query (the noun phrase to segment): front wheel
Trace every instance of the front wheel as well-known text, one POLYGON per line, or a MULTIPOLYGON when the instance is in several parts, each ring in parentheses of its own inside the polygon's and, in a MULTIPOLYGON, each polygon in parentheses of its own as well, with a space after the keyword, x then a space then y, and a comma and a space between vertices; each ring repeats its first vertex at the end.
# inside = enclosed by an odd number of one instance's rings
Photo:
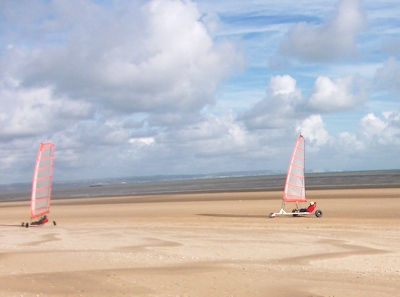
POLYGON ((322 212, 321 210, 316 210, 315 213, 316 218, 317 217, 321 217, 323 213, 322 212))
POLYGON ((274 218, 274 214, 272 213, 270 213, 269 216, 270 218, 274 218))

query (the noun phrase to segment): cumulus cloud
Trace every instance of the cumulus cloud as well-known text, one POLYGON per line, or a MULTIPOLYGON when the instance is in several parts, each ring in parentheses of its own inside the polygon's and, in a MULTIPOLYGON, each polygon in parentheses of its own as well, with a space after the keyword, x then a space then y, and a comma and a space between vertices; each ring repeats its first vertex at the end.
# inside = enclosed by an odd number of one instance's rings
POLYGON ((333 147, 336 148, 337 154, 342 156, 348 154, 350 155, 355 153, 361 151, 365 150, 368 145, 357 137, 357 135, 347 132, 340 132, 333 143, 333 147))
POLYGON ((391 57, 383 63, 381 67, 377 69, 374 79, 374 84, 376 88, 390 92, 396 92, 396 93, 400 91, 400 63, 395 57, 391 57))
POLYGON ((212 157, 213 156, 218 156, 222 154, 231 153, 235 154, 248 152, 250 148, 254 145, 254 140, 241 124, 235 122, 236 117, 234 113, 228 113, 219 117, 211 115, 208 115, 199 122, 181 129, 169 132, 160 136, 164 141, 179 143, 184 146, 190 146, 190 150, 197 155, 212 157))
MULTIPOLYGON (((214 101, 213 95, 222 79, 239 69, 243 61, 234 44, 222 41, 216 43, 210 36, 204 23, 199 20, 201 16, 194 2, 174 0, 153 0, 141 6, 133 3, 129 10, 116 9, 112 13, 100 5, 84 2, 77 6, 72 2, 51 5, 52 13, 58 13, 60 18, 75 11, 81 18, 76 18, 63 33, 63 39, 52 42, 47 42, 46 46, 34 47, 20 55, 20 66, 13 74, 19 77, 23 87, 51 86, 55 92, 67 96, 72 99, 78 99, 104 106, 119 112, 150 112, 162 109, 173 111, 195 111, 214 101)), ((62 19, 53 25, 63 27, 62 19)))
MULTIPOLYGON (((201 111, 205 106, 214 104, 215 93, 222 82, 242 69, 244 62, 243 55, 237 43, 221 38, 214 40, 210 29, 214 30, 218 22, 211 12, 206 17, 200 13, 195 3, 191 1, 169 0, 152 0, 150 1, 103 2, 87 1, 45 2, 38 1, 26 3, 23 10, 17 3, 10 2, 0 13, 6 21, 2 31, 0 63, 0 94, 2 101, 0 108, 0 139, 7 142, 8 146, 23 152, 28 142, 33 153, 22 157, 28 161, 36 152, 38 143, 52 140, 56 145, 58 170, 68 172, 79 166, 89 168, 123 168, 119 174, 130 174, 131 169, 127 164, 140 158, 152 162, 152 153, 161 157, 173 149, 174 143, 158 142, 165 133, 174 133, 183 127, 194 125, 201 120, 201 111), (103 157, 114 155, 115 160, 103 157)), ((6 166, 18 160, 9 159, 0 162, 0 166, 6 166)))
POLYGON ((327 144, 331 138, 327 132, 324 127, 325 125, 320 115, 311 115, 311 116, 302 121, 296 128, 297 132, 302 134, 308 140, 311 145, 311 149, 318 150, 320 146, 327 144))
POLYGON ((355 106, 365 103, 368 98, 367 82, 358 75, 354 76, 348 75, 344 77, 331 80, 330 78, 321 76, 317 78, 315 84, 308 102, 309 107, 322 112, 334 112, 346 110, 353 108, 355 106))
POLYGON ((89 103, 78 100, 71 102, 66 98, 55 97, 51 88, 49 87, 24 89, 20 87, 19 83, 15 81, 9 81, 3 80, 0 84, 0 95, 2 102, 0 109, 0 137, 3 141, 10 140, 19 137, 28 137, 37 136, 45 134, 50 135, 62 127, 70 124, 78 120, 83 120, 92 118, 94 114, 94 108, 89 103))
POLYGON ((160 132, 152 137, 131 138, 128 145, 123 144, 124 149, 120 152, 121 160, 125 160, 126 165, 120 163, 119 170, 128 172, 133 169, 125 168, 134 160, 137 167, 141 167, 142 174, 157 174, 157 172, 168 172, 168 174, 187 173, 193 173, 194 168, 198 172, 209 172, 211 167, 215 171, 233 171, 237 170, 237 162, 251 158, 251 153, 258 153, 260 150, 259 139, 257 135, 253 135, 247 131, 243 125, 235 121, 236 117, 234 113, 227 113, 220 116, 206 115, 197 122, 177 129, 168 129, 160 132))
POLYGON ((396 168, 396 162, 398 154, 396 148, 400 143, 400 111, 387 111, 378 116, 372 113, 366 115, 360 119, 358 126, 354 133, 343 131, 339 132, 335 135, 328 135, 324 129, 324 124, 319 116, 313 116, 302 122, 298 127, 298 131, 301 129, 306 138, 311 158, 308 159, 313 166, 319 162, 327 164, 332 168, 344 170, 355 170, 351 167, 357 165, 359 169, 369 169, 396 168), (344 158, 348 164, 342 164, 344 158), (382 158, 382 156, 388 156, 388 158, 382 158), (310 131, 306 127, 311 127, 310 131), (318 152, 324 152, 320 155, 318 152), (328 160, 325 156, 329 156, 328 160))
POLYGON ((310 62, 322 62, 336 60, 356 54, 356 46, 355 41, 357 34, 361 32, 365 26, 365 17, 361 5, 360 0, 341 0, 338 4, 335 12, 332 17, 326 20, 321 24, 311 24, 302 22, 293 27, 287 32, 286 39, 281 42, 279 48, 279 53, 286 56, 293 57, 310 62))
POLYGON ((383 112, 380 117, 379 117, 372 113, 368 114, 361 119, 359 125, 360 131, 364 139, 370 143, 375 146, 387 146, 394 145, 396 146, 400 144, 400 111, 391 111, 389 112, 383 112))
POLYGON ((377 117, 372 113, 369 113, 361 119, 360 124, 362 130, 364 134, 365 135, 369 136, 370 135, 376 135, 381 134, 386 127, 387 127, 387 123, 386 123, 377 117))
POLYGON ((296 88, 296 81, 290 75, 285 75, 281 76, 276 76, 271 78, 269 84, 266 98, 265 98, 257 103, 249 110, 240 115, 238 119, 245 122, 246 126, 250 129, 271 128, 280 128, 288 125, 286 124, 297 117, 299 112, 299 107, 304 101, 301 95, 301 91, 296 88))
POLYGON ((266 97, 258 102, 247 111, 243 112, 237 119, 244 122, 249 129, 279 128, 286 127, 293 124, 297 121, 301 121, 314 114, 321 113, 330 113, 349 110, 364 103, 368 97, 368 90, 366 81, 359 76, 350 76, 350 75, 332 80, 331 78, 319 76, 316 80, 314 86, 309 97, 303 97, 301 91, 296 88, 296 80, 288 75, 271 77, 269 84, 266 97))
POLYGON ((284 75, 282 76, 276 76, 271 78, 269 86, 270 91, 272 95, 288 94, 296 92, 296 82, 293 78, 288 75, 284 75))
MULTIPOLYGON (((369 90, 364 80, 358 75, 347 75, 354 65, 330 65, 330 69, 319 67, 288 69, 289 75, 271 76, 265 96, 259 95, 262 77, 271 70, 262 68, 269 54, 281 40, 280 53, 284 63, 290 63, 290 57, 313 62, 331 61, 356 54, 355 40, 365 24, 361 1, 340 1, 334 14, 320 23, 301 23, 290 29, 282 42, 280 33, 294 19, 320 20, 314 12, 328 11, 330 7, 310 1, 307 5, 292 2, 297 12, 288 3, 279 3, 273 11, 265 2, 256 8, 240 3, 198 3, 206 10, 200 11, 193 0, 105 1, 33 1, 20 5, 10 0, 0 12, 2 23, 0 30, 0 160, 1 182, 31 180, 33 164, 39 143, 52 140, 56 146, 56 180, 139 175, 198 173, 262 169, 285 170, 297 131, 306 137, 309 169, 318 168, 324 164, 330 169, 346 169, 363 168, 363 161, 374 151, 377 156, 393 154, 397 161, 400 129, 400 112, 388 109, 380 114, 371 109, 350 132, 338 125, 332 130, 341 131, 330 136, 331 127, 337 123, 331 114, 354 109, 365 102, 369 90), (244 64, 242 45, 246 45, 250 69, 244 76, 231 76, 241 71, 244 64), (352 161, 348 168, 343 168, 343 159, 352 161), (245 7, 245 11, 231 8, 236 5, 245 7), (324 74, 312 81, 317 71, 324 74)), ((399 92, 398 72, 400 68, 395 58, 389 58, 376 73, 374 87, 387 92, 399 92)), ((387 53, 396 54, 394 39, 387 49, 387 53)), ((374 46, 367 35, 360 44, 368 43, 368 50, 374 46)), ((358 112, 347 116, 359 116, 358 112)))

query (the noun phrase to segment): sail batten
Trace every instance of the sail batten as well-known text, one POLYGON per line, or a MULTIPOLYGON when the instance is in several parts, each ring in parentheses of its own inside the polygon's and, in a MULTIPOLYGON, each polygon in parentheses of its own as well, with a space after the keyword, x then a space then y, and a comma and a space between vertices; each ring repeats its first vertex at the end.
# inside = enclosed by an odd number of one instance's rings
POLYGON ((304 173, 305 167, 305 141, 302 135, 300 133, 296 142, 294 148, 289 165, 285 185, 283 195, 283 200, 287 202, 302 202, 306 201, 305 186, 305 177, 304 173))
POLYGON ((39 217, 44 215, 48 213, 50 208, 51 193, 52 187, 53 164, 54 156, 54 145, 49 142, 45 142, 40 145, 36 160, 32 182, 31 201, 31 208, 30 215, 31 219, 39 217))

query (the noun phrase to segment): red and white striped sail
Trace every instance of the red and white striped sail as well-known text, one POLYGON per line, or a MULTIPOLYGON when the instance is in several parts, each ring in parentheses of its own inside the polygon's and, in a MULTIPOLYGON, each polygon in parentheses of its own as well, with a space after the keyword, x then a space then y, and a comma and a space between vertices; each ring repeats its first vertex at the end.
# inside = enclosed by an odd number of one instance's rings
POLYGON ((306 202, 305 185, 305 177, 304 173, 305 167, 305 141, 302 135, 299 134, 292 154, 287 174, 284 190, 283 196, 283 200, 287 202, 306 202))
POLYGON ((54 145, 49 142, 45 142, 40 145, 34 169, 33 179, 32 183, 31 200, 31 208, 30 215, 31 219, 42 216, 48 213, 50 208, 51 193, 52 187, 53 166, 54 154, 54 145))

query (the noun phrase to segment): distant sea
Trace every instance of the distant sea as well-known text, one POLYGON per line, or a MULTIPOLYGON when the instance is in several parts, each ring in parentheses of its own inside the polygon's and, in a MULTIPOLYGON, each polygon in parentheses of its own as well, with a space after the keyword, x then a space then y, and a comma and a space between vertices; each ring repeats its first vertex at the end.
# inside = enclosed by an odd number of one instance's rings
MULTIPOLYGON (((113 196, 158 194, 217 192, 264 191, 283 190, 286 174, 266 171, 252 171, 248 172, 220 173, 205 175, 184 175, 114 178, 59 182, 53 182, 52 198, 56 199, 113 196)), ((389 187, 400 187, 400 170, 384 170, 378 171, 337 172, 327 173, 306 173, 306 189, 372 188, 389 187)), ((0 201, 21 201, 30 199, 31 184, 27 183, 9 184, 0 185, 0 201)))

